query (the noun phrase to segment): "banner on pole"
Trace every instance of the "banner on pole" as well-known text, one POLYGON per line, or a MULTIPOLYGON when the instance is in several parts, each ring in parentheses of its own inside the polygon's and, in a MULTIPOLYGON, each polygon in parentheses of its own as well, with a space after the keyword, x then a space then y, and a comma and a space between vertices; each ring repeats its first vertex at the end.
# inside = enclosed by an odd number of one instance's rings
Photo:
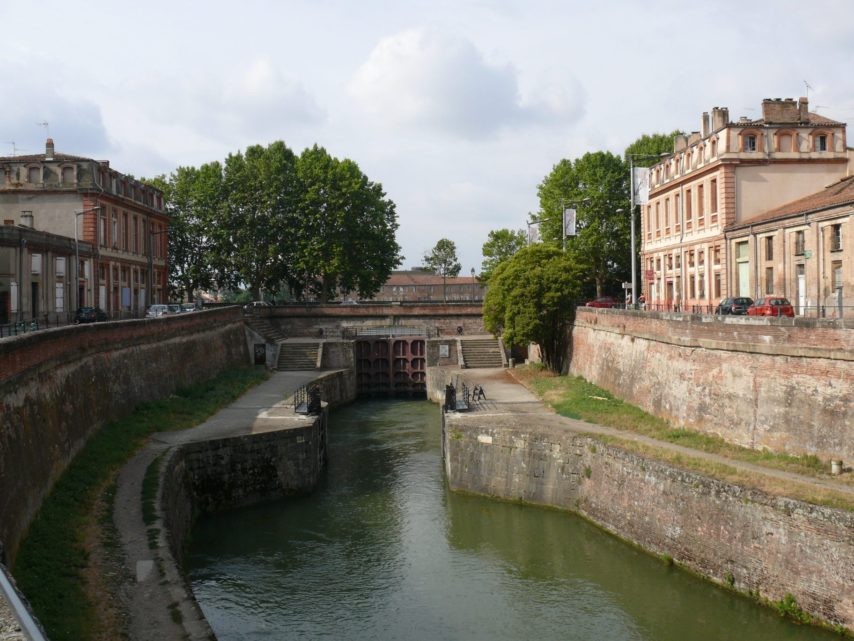
POLYGON ((527 244, 530 245, 535 243, 540 242, 539 226, 539 222, 529 222, 527 229, 527 244))
POLYGON ((563 225, 564 233, 567 237, 576 235, 576 210, 572 208, 566 208, 563 213, 563 225))
POLYGON ((634 167, 632 181, 634 193, 634 203, 637 205, 647 204, 649 199, 649 168, 643 167, 634 167))

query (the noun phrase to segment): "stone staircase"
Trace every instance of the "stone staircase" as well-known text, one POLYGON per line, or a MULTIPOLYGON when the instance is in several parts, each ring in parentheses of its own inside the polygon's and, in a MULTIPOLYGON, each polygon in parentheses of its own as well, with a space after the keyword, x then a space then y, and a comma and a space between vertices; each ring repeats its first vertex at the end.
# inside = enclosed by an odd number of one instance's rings
POLYGON ((244 319, 245 324, 258 334, 264 338, 267 343, 274 344, 286 338, 285 333, 265 318, 260 318, 256 316, 246 316, 244 319))
POLYGON ((281 371, 286 370, 290 371, 299 370, 313 370, 317 368, 317 361, 319 346, 319 342, 305 341, 284 341, 279 344, 279 351, 276 369, 281 371))
POLYGON ((498 339, 492 338, 471 338, 469 339, 461 339, 460 344, 464 366, 469 369, 476 368, 499 368, 503 367, 503 360, 498 339))

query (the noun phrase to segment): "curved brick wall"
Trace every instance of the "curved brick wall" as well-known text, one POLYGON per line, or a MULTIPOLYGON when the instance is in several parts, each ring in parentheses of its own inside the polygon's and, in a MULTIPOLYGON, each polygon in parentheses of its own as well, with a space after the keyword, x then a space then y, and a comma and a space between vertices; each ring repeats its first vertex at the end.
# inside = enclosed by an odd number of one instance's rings
POLYGON ((573 331, 570 373, 581 376, 625 400, 677 425, 715 434, 743 446, 854 461, 854 327, 838 323, 836 327, 809 322, 771 319, 757 322, 735 317, 723 320, 701 317, 579 308, 573 331))
POLYGON ((91 434, 106 422, 127 414, 137 403, 162 397, 176 389, 212 377, 228 368, 248 363, 242 318, 237 307, 165 318, 68 327, 25 335, 0 341, 0 516, 0 539, 11 563, 21 539, 49 490, 91 434))

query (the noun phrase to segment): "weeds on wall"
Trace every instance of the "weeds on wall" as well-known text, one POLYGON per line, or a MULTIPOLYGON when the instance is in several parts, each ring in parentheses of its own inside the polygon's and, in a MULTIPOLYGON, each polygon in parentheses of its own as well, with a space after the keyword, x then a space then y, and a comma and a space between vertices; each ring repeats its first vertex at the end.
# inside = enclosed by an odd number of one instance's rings
POLYGON ((197 425, 268 376, 265 370, 249 368, 229 371, 210 381, 180 390, 162 400, 139 405, 129 416, 106 425, 91 437, 84 448, 72 461, 43 504, 20 548, 13 570, 18 585, 29 601, 52 641, 85 641, 98 635, 96 605, 88 600, 83 574, 88 562, 84 536, 99 497, 121 467, 141 446, 150 434, 160 431, 185 429, 197 425))

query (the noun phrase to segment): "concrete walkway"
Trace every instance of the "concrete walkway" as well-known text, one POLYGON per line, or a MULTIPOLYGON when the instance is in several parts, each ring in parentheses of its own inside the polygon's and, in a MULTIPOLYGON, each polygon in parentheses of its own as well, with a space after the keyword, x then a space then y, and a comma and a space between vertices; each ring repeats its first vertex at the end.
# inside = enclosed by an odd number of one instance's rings
POLYGON ((180 444, 270 430, 270 419, 280 412, 294 413, 291 407, 282 407, 297 389, 330 372, 316 371, 274 372, 271 377, 195 428, 181 431, 157 433, 150 438, 148 444, 123 467, 118 476, 114 507, 114 522, 120 538, 124 561, 123 584, 119 598, 128 616, 129 637, 133 641, 179 641, 187 638, 187 632, 190 639, 206 638, 209 628, 199 612, 191 595, 176 587, 175 580, 181 577, 166 576, 169 580, 165 586, 148 540, 147 528, 142 515, 142 485, 146 470, 157 457, 171 447, 180 444))
POLYGON ((854 499, 854 486, 831 478, 819 478, 771 468, 710 453, 626 431, 560 416, 525 387, 514 379, 507 369, 472 369, 459 371, 459 379, 471 385, 482 385, 486 394, 486 399, 475 404, 473 410, 480 417, 491 414, 513 421, 512 414, 538 414, 537 424, 582 433, 601 434, 635 442, 688 457, 721 464, 739 470, 809 487, 835 491, 854 499))

